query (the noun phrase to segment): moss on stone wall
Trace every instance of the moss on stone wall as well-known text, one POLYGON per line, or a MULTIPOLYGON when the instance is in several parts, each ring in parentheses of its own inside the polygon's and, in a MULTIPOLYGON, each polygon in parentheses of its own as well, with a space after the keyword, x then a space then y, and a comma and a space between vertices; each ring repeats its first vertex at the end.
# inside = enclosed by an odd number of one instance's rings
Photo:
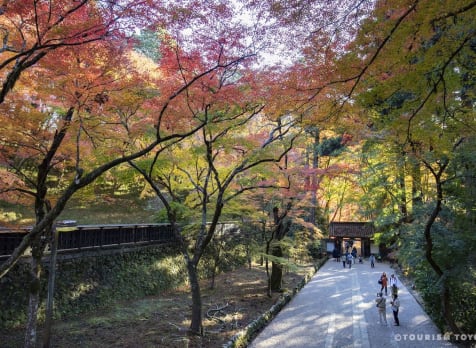
MULTIPOLYGON (((127 250, 116 250, 112 252, 104 253, 99 252, 89 253, 87 257, 68 258, 66 254, 59 258, 57 264, 55 295, 55 320, 97 309, 107 307, 115 302, 155 295, 163 291, 173 289, 187 283, 187 274, 183 258, 176 248, 168 246, 151 246, 142 248, 127 250)), ((28 297, 27 291, 28 285, 28 258, 17 264, 13 270, 0 280, 0 326, 4 328, 12 327, 24 324, 26 320, 28 297)), ((41 286, 42 302, 38 319, 43 320, 44 314, 49 264, 45 263, 41 286)))
MULTIPOLYGON (((171 290, 188 283, 188 276, 183 256, 176 246, 158 245, 125 249, 85 250, 79 252, 59 255, 56 268, 54 319, 56 320, 111 306, 117 302, 157 295, 164 291, 171 290)), ((25 258, 14 267, 7 275, 0 279, 0 328, 9 328, 23 325, 27 320, 29 259, 25 258)), ((227 249, 217 270, 217 274, 234 268, 245 263, 246 259, 238 245, 227 249)), ((42 300, 38 320, 44 321, 45 305, 49 267, 48 258, 45 258, 41 286, 41 296, 42 300)), ((214 263, 210 254, 206 251, 200 263, 199 274, 200 279, 207 278, 214 263)))

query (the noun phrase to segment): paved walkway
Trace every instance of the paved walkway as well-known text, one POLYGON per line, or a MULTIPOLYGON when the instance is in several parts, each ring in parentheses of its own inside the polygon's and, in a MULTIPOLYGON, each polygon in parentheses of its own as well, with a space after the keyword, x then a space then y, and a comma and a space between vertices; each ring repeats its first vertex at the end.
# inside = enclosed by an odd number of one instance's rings
POLYGON ((341 263, 330 259, 314 276, 311 280, 254 340, 248 347, 252 348, 293 347, 297 348, 372 347, 382 348, 387 347, 429 347, 433 348, 444 347, 453 347, 441 334, 425 312, 404 285, 400 281, 399 296, 401 304, 399 317, 401 326, 393 326, 393 315, 390 305, 390 287, 387 299, 387 326, 378 323, 378 314, 374 299, 381 286, 377 282, 382 272, 386 272, 388 277, 394 272, 386 263, 376 263, 373 269, 367 260, 362 264, 356 264, 344 269, 341 263))

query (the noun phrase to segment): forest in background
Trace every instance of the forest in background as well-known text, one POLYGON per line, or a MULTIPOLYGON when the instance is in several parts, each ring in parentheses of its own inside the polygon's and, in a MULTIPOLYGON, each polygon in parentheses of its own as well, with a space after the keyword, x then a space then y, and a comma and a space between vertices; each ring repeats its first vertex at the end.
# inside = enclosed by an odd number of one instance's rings
POLYGON ((283 258, 290 236, 303 235, 310 245, 324 235, 331 221, 373 221, 380 241, 392 249, 402 269, 414 278, 441 329, 457 334, 475 332, 476 286, 475 256, 476 131, 475 104, 476 2, 451 0, 437 3, 431 0, 365 1, 224 1, 45 1, 4 1, 0 9, 0 32, 3 44, 0 54, 0 172, 1 226, 10 227, 25 224, 32 228, 9 259, 0 264, 0 277, 6 276, 27 249, 32 251, 29 317, 24 347, 36 345, 36 321, 40 299, 36 285, 42 275, 41 259, 53 235, 55 221, 66 216, 68 209, 80 210, 82 205, 111 206, 129 196, 132 202, 160 202, 149 206, 147 216, 172 224, 187 267, 192 298, 190 333, 201 334, 202 307, 196 270, 206 249, 211 246, 219 220, 260 221, 267 236, 265 255, 270 264, 269 291, 280 290, 283 258))

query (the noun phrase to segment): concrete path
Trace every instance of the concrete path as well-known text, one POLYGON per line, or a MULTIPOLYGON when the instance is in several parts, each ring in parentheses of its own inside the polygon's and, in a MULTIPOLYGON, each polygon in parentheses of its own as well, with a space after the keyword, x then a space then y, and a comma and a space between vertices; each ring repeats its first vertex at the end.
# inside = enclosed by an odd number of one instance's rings
POLYGON ((394 272, 386 263, 376 263, 373 269, 367 260, 362 264, 354 264, 351 269, 342 267, 342 263, 330 259, 314 276, 311 280, 253 341, 248 347, 253 348, 293 347, 297 348, 372 347, 412 347, 454 347, 441 334, 425 312, 404 285, 400 281, 399 296, 401 304, 399 317, 401 326, 393 326, 393 315, 390 305, 390 287, 387 298, 387 326, 378 323, 378 313, 375 304, 375 298, 381 287, 377 282, 382 272, 386 272, 388 277, 394 272))

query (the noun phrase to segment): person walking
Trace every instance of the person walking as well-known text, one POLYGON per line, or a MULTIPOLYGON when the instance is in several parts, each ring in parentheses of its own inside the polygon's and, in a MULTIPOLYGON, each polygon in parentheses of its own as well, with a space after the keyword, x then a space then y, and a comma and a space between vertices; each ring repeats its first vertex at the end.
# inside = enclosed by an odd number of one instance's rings
POLYGON ((383 296, 382 292, 378 292, 375 300, 377 309, 378 311, 379 319, 379 323, 382 324, 387 325, 386 314, 386 298, 384 297, 383 296))
POLYGON ((398 317, 399 313, 400 302, 397 294, 395 294, 391 303, 394 319, 394 325, 396 326, 400 326, 399 319, 398 317))
POLYGON ((351 253, 350 252, 347 256, 347 262, 349 266, 350 269, 352 267, 353 257, 351 253))
POLYGON ((385 290, 385 296, 389 295, 388 294, 387 287, 388 283, 388 279, 385 272, 383 272, 380 278, 379 283, 381 284, 381 288, 380 292, 384 292, 382 291, 385 290))
POLYGON ((332 254, 335 261, 338 262, 340 260, 340 256, 337 248, 334 248, 332 254))
POLYGON ((388 282, 391 289, 392 297, 393 297, 396 295, 398 295, 398 288, 399 286, 398 281, 395 275, 396 274, 391 274, 391 275, 388 282))
POLYGON ((346 264, 347 260, 346 254, 343 253, 341 256, 341 260, 343 265, 343 268, 346 268, 346 264))
POLYGON ((357 250, 355 246, 352 249, 352 250, 351 254, 353 259, 353 263, 355 264, 355 261, 357 257, 357 250))
POLYGON ((369 259, 371 267, 372 268, 376 267, 375 266, 375 257, 372 253, 369 259))

